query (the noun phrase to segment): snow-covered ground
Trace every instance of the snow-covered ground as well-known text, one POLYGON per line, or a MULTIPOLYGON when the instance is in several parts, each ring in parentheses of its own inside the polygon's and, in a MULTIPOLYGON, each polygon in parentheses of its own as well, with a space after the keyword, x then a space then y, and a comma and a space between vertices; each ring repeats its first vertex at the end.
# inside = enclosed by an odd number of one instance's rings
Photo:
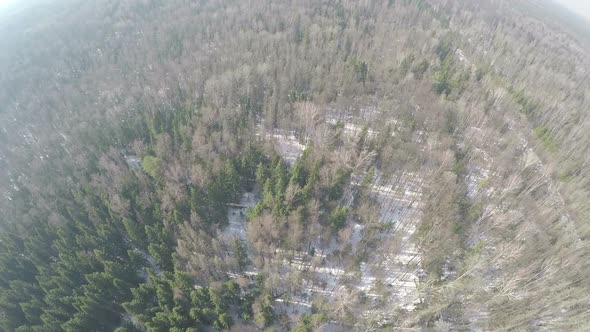
POLYGON ((246 242, 247 241, 246 224, 246 212, 247 208, 255 206, 260 198, 255 193, 247 192, 243 193, 238 204, 240 206, 232 206, 228 207, 228 225, 224 229, 222 235, 224 238, 232 241, 236 239, 246 242))
MULTIPOLYGON (((285 313, 293 317, 310 313, 312 300, 318 296, 323 297, 329 301, 337 301, 344 293, 352 291, 360 292, 373 301, 388 304, 381 306, 373 306, 362 316, 379 315, 381 321, 387 321, 397 309, 412 311, 419 302, 418 288, 421 258, 413 236, 419 220, 424 176, 418 173, 400 171, 386 178, 378 169, 369 195, 380 207, 379 214, 380 232, 369 239, 369 233, 366 226, 350 220, 349 234, 346 240, 342 241, 335 238, 322 248, 316 247, 313 258, 307 252, 285 253, 278 250, 273 263, 279 266, 279 279, 283 280, 296 273, 301 279, 301 285, 294 295, 288 292, 274 302, 275 310, 285 313), (338 263, 337 254, 343 251, 348 244, 354 253, 366 252, 363 259, 356 268, 350 269, 338 263), (368 244, 376 245, 374 250, 367 248, 368 244)), ((241 240, 249 249, 249 254, 254 255, 247 242, 246 208, 254 206, 259 199, 254 193, 245 193, 241 198, 239 204, 228 209, 229 222, 222 234, 224 241, 241 240)), ((293 165, 305 148, 294 133, 276 130, 271 133, 258 133, 273 144, 276 150, 289 165, 293 165)), ((351 137, 359 135, 364 126, 354 122, 352 118, 347 117, 343 133, 351 137)), ((353 194, 362 175, 353 176, 349 191, 353 194)), ((247 270, 252 276, 258 272, 251 266, 247 270)), ((425 136, 421 132, 416 139, 423 141, 425 136)), ((327 118, 328 122, 343 119, 327 118)), ((369 128, 368 135, 377 134, 369 128)), ((372 109, 365 112, 374 113, 377 111, 372 109)))
POLYGON ((300 143, 299 139, 295 135, 293 132, 289 132, 276 129, 271 133, 267 133, 263 134, 266 139, 271 141, 275 148, 275 149, 287 163, 289 166, 293 166, 295 162, 299 157, 305 149, 305 145, 300 143))
POLYGON ((383 244, 368 261, 361 266, 363 276, 360 287, 364 290, 370 290, 374 288, 378 279, 389 288, 391 295, 389 299, 392 303, 396 303, 401 308, 412 311, 419 301, 418 286, 421 258, 413 238, 419 218, 422 179, 416 174, 403 172, 398 176, 394 176, 386 181, 378 174, 371 194, 379 202, 381 207, 380 216, 381 222, 392 224, 388 232, 382 236, 383 244))

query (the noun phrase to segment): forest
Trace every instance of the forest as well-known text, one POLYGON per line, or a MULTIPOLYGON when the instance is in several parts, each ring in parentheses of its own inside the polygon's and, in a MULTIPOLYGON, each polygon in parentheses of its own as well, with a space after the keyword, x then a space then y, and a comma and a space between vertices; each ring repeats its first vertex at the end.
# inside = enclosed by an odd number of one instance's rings
POLYGON ((0 12, 0 220, 0 332, 109 331, 189 332, 200 331, 587 331, 590 327, 590 204, 590 113, 590 24, 546 0, 333 0, 323 1, 301 0, 98 0, 32 0, 24 7, 0 12))

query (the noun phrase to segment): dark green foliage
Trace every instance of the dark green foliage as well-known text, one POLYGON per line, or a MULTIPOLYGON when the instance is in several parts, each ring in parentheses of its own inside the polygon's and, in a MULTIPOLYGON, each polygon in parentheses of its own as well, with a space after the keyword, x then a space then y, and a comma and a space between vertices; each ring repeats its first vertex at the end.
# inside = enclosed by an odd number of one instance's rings
POLYGON ((357 66, 356 70, 358 75, 361 82, 365 83, 368 75, 368 67, 367 63, 363 61, 357 66))
MULTIPOLYGON (((198 214, 201 219, 207 224, 223 224, 227 222, 227 204, 235 202, 238 198, 240 193, 245 189, 253 189, 254 181, 267 175, 262 175, 263 169, 262 162, 263 158, 260 152, 251 146, 245 152, 239 160, 226 160, 223 170, 211 180, 207 187, 203 188, 191 188, 190 209, 198 214)), ((184 220, 187 220, 190 214, 188 210, 184 214, 184 220)))
POLYGON ((147 226, 145 228, 149 245, 148 246, 148 251, 161 268, 167 271, 171 271, 173 267, 172 258, 172 252, 170 235, 164 226, 147 226))
POLYGON ((484 77, 486 74, 486 70, 482 68, 478 67, 476 70, 475 75, 475 79, 477 82, 481 82, 481 81, 484 77))
POLYGON ((356 147, 356 151, 358 155, 365 147, 365 143, 367 142, 368 129, 368 126, 365 125, 361 131, 361 132, 357 141, 356 147))
MULTIPOLYGON (((310 147, 304 151, 302 156, 297 160, 291 169, 279 158, 275 158, 270 164, 266 163, 259 163, 256 169, 256 181, 262 188, 262 199, 255 207, 248 210, 248 219, 251 220, 260 215, 266 210, 270 211, 275 218, 284 218, 307 202, 316 183, 320 164, 317 162, 309 166, 309 157, 312 151, 310 147), (287 189, 295 192, 294 196, 290 202, 286 202, 287 189)), ((346 179, 339 179, 343 182, 346 179)))
POLYGON ((239 174, 240 180, 240 184, 248 191, 254 190, 254 185, 258 182, 258 167, 264 163, 265 158, 261 151, 253 145, 249 145, 245 151, 241 156, 237 170, 239 174))
MULTIPOLYGON (((31 328, 42 325, 51 330, 79 331, 91 327, 98 330, 113 329, 119 325, 121 308, 118 303, 131 295, 130 289, 140 281, 136 272, 139 267, 138 261, 128 249, 120 234, 124 230, 109 222, 97 225, 88 222, 86 214, 79 213, 76 220, 71 220, 61 227, 48 228, 45 224, 39 223, 36 232, 30 234, 24 242, 13 236, 6 237, 1 242, 4 247, 3 252, 13 257, 30 257, 18 265, 9 263, 2 255, 3 272, 0 285, 4 288, 3 295, 0 301, 0 307, 4 313, 1 323, 4 330, 28 330, 27 325, 31 328), (40 269, 34 268, 33 262, 38 265, 40 269), (19 270, 26 274, 18 276, 19 270), (48 241, 52 241, 54 246, 49 246, 48 241)), ((83 206, 77 206, 78 211, 84 211, 83 206)), ((74 217, 72 213, 67 213, 68 217, 74 217)), ((96 210, 101 210, 99 203, 96 210)))
POLYGON ((160 170, 160 164, 161 162, 159 158, 152 156, 145 156, 142 161, 142 165, 144 172, 145 172, 154 178, 158 178, 160 170))
POLYGON ((455 133, 458 123, 457 115, 455 111, 453 110, 448 110, 445 114, 444 118, 445 122, 444 124, 444 128, 447 134, 451 134, 451 135, 455 133))
POLYGON ((422 79, 425 72, 428 70, 429 66, 429 62, 425 59, 424 59, 414 66, 412 68, 412 72, 415 78, 418 79, 422 79))
POLYGON ((346 224, 347 208, 345 207, 336 207, 330 214, 328 219, 328 223, 331 228, 335 231, 342 229, 345 225, 346 224))
POLYGON ((401 61, 399 70, 402 77, 405 77, 408 73, 410 69, 412 66, 414 59, 415 61, 415 57, 413 54, 409 54, 401 61))
POLYGON ((375 177, 375 169, 376 168, 372 167, 367 171, 367 173, 363 178, 362 182, 361 182, 358 194, 358 198, 361 199, 366 198, 369 193, 375 177))
POLYGON ((130 240, 132 240, 137 247, 145 249, 146 245, 146 238, 145 227, 134 220, 128 218, 124 218, 122 222, 125 229, 130 240))
POLYGON ((297 16, 294 27, 294 39, 297 44, 299 44, 303 41, 304 35, 304 34, 301 22, 301 17, 299 16, 297 16))
POLYGON ((123 304, 124 308, 135 317, 151 331, 171 331, 175 329, 183 330, 192 327, 213 324, 213 327, 226 329, 232 326, 233 321, 227 311, 230 305, 236 304, 239 300, 239 286, 231 281, 223 284, 217 283, 208 288, 202 288, 194 289, 189 276, 180 271, 174 273, 165 273, 161 276, 157 276, 151 271, 149 275, 149 283, 143 284, 132 290, 132 300, 123 304))
POLYGON ((451 82, 452 73, 453 74, 450 62, 450 58, 445 58, 439 70, 435 72, 433 76, 434 84, 434 90, 439 94, 443 94, 447 96, 451 93, 452 89, 451 82))
POLYGON ((317 179, 320 166, 320 162, 316 162, 312 167, 310 173, 310 174, 302 191, 302 196, 305 198, 309 198, 313 189, 317 179))
POLYGON ((274 312, 271 305, 272 301, 271 294, 265 293, 256 300, 253 306, 255 307, 254 312, 254 320, 258 326, 263 327, 267 326, 272 323, 275 316, 274 312))
POLYGON ((183 106, 178 108, 172 112, 152 112, 154 113, 147 112, 144 119, 145 123, 145 127, 147 130, 147 135, 151 144, 155 143, 157 136, 163 133, 168 133, 172 135, 172 138, 177 145, 187 141, 191 138, 186 135, 184 129, 191 121, 195 113, 192 108, 183 106))
POLYGON ((288 184, 289 174, 287 167, 282 160, 279 159, 278 162, 273 163, 274 165, 273 170, 271 176, 271 180, 274 185, 273 188, 274 195, 280 197, 283 195, 286 188, 288 184))
POLYGON ((346 169, 339 169, 336 173, 336 178, 332 187, 327 190, 327 197, 331 200, 337 200, 341 198, 344 192, 346 186, 350 181, 350 177, 353 171, 346 169))
POLYGON ((435 92, 448 98, 452 92, 455 97, 461 94, 465 88, 465 84, 470 78, 470 72, 466 70, 463 70, 455 66, 453 56, 456 49, 447 38, 445 39, 436 46, 435 52, 439 58, 440 64, 437 69, 433 72, 433 88, 435 92))
POLYGON ((261 162, 257 165, 256 174, 256 181, 260 186, 264 186, 267 178, 270 176, 267 167, 261 162))
POLYGON ((452 170, 458 177, 456 178, 459 178, 465 174, 468 160, 465 158, 466 154, 463 150, 459 149, 455 149, 455 162, 453 166, 452 170))
POLYGON ((262 206, 268 207, 272 207, 274 203, 274 196, 272 183, 272 179, 268 178, 267 178, 264 183, 263 192, 263 197, 261 202, 262 206))
POLYGON ((307 315, 303 315, 300 319, 298 325, 294 328, 293 332, 310 332, 314 331, 314 329, 318 327, 329 318, 325 314, 321 314, 317 314, 307 315))
MULTIPOLYGON (((56 200, 55 213, 60 222, 49 226, 48 220, 36 219, 30 221, 31 231, 0 233, 0 331, 137 331, 130 323, 121 319, 124 314, 131 315, 149 331, 186 331, 197 326, 215 326, 228 329, 232 324, 232 316, 226 311, 240 303, 240 290, 236 283, 226 283, 211 293, 208 288, 194 289, 194 280, 175 263, 175 225, 186 223, 194 214, 207 224, 224 223, 227 217, 227 203, 235 201, 243 190, 254 185, 257 167, 266 163, 261 152, 251 145, 238 155, 224 157, 222 165, 203 186, 182 183, 179 189, 188 191, 186 196, 175 197, 173 205, 164 211, 161 200, 166 190, 167 175, 160 154, 148 154, 143 159, 143 168, 148 177, 129 169, 123 162, 118 169, 118 152, 110 153, 99 169, 86 169, 88 178, 107 175, 95 182, 109 185, 97 188, 91 183, 79 188, 73 187, 56 200), (148 277, 145 281, 141 276, 148 266, 148 277), (119 178, 110 179, 113 174, 119 178)), ((160 135, 171 134, 173 150, 190 143, 192 134, 187 134, 193 113, 183 108, 176 112, 156 112, 143 118, 145 124, 127 128, 119 139, 130 143, 134 137, 149 139, 148 149, 150 153, 157 150, 156 144, 160 135)), ((276 178, 283 178, 271 189, 283 194, 289 179, 287 169, 283 166, 276 169, 276 178)), ((93 158, 98 161, 111 142, 98 139, 91 144, 101 145, 93 158)), ((243 245, 235 246, 240 266, 247 264, 247 256, 243 245)))
POLYGON ((229 314, 225 313, 221 313, 214 322, 213 325, 216 329, 221 330, 226 330, 230 328, 233 324, 233 320, 229 314))
POLYGON ((443 39, 436 47, 435 52, 437 55, 440 61, 443 62, 445 61, 452 56, 452 54, 455 50, 448 39, 443 39))
POLYGON ((546 150, 553 153, 557 152, 559 147, 558 143, 549 129, 541 126, 534 129, 534 133, 536 136, 541 142, 546 150))
POLYGON ((307 176, 306 176, 304 167, 304 158, 299 158, 296 162, 291 170, 289 184, 292 185, 296 185, 300 187, 303 187, 306 183, 307 176))
POLYGON ((529 98, 527 98, 525 90, 523 89, 516 91, 511 88, 508 90, 511 92, 514 99, 517 104, 521 107, 520 111, 527 116, 532 117, 535 115, 534 113, 539 110, 540 106, 537 102, 529 98))
POLYGON ((367 62, 361 60, 356 58, 353 58, 351 63, 357 78, 357 80, 365 84, 366 80, 368 76, 368 72, 369 68, 367 62))
POLYGON ((233 243, 234 254, 238 263, 239 269, 242 270, 245 268, 248 263, 248 257, 245 246, 237 239, 235 239, 233 243))

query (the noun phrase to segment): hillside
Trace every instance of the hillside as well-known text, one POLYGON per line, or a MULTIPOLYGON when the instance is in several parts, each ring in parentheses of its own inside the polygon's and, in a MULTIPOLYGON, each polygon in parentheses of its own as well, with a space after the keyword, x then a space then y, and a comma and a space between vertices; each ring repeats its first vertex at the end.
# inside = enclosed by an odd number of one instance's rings
POLYGON ((585 331, 589 329, 590 177, 590 30, 585 21, 547 1, 517 0, 380 0, 280 1, 38 0, 0 16, 0 224, 0 331, 399 331, 585 331))

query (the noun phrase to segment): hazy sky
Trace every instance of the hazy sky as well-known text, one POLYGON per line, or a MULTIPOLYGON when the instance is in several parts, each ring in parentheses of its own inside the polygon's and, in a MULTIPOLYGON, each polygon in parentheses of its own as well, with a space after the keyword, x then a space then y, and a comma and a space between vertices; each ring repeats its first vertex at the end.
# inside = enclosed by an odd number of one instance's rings
MULTIPOLYGON (((556 2, 563 5, 573 11, 584 17, 590 21, 590 0, 553 0, 556 2)), ((27 0, 0 0, 0 10, 10 4, 25 1, 27 0)))
POLYGON ((590 0, 553 0, 567 7, 571 10, 583 16, 587 19, 590 20, 590 0))
POLYGON ((0 0, 0 9, 4 8, 7 5, 11 3, 14 3, 20 0, 0 0))

